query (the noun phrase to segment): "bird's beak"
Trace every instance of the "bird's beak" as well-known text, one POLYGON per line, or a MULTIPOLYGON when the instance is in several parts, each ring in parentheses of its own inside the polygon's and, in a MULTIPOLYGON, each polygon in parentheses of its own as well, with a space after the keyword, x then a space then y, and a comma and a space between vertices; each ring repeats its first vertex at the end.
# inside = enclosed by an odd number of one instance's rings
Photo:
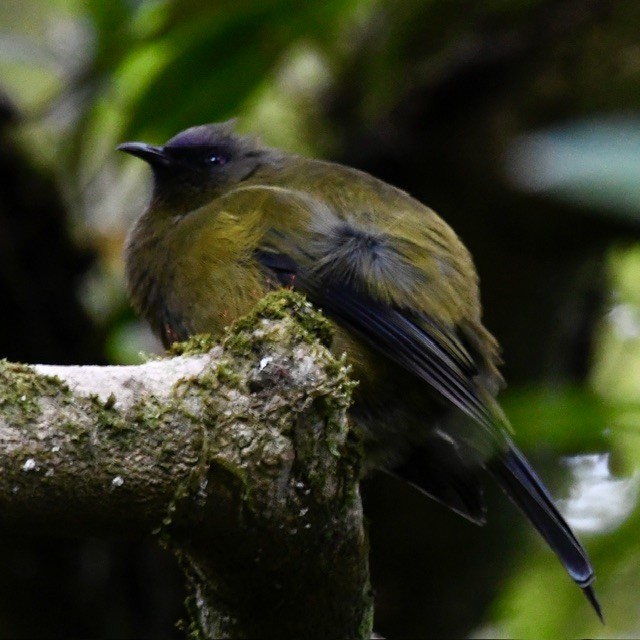
POLYGON ((152 165, 165 165, 169 163, 169 159, 165 153, 163 147, 158 147, 142 142, 126 142, 119 145, 117 149, 125 152, 142 159, 152 165))

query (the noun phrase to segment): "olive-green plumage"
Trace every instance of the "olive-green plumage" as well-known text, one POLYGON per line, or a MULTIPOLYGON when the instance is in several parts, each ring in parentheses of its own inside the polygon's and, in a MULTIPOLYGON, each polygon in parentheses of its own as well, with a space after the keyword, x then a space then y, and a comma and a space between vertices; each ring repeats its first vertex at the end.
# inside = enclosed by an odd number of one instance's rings
POLYGON ((522 510, 546 540, 599 613, 591 585, 594 574, 584 550, 554 506, 551 497, 509 437, 510 427, 494 396, 502 385, 497 342, 482 325, 477 276, 470 254, 449 226, 434 212, 399 189, 349 167, 287 154, 234 133, 230 122, 189 128, 161 147, 129 142, 119 148, 148 161, 155 175, 152 202, 131 231, 126 248, 127 283, 134 305, 166 344, 202 332, 218 334, 272 288, 289 286, 302 292, 336 324, 335 352, 346 352, 359 382, 350 416, 364 436, 368 467, 377 466, 396 474, 473 521, 483 522, 485 514, 477 472, 485 468, 522 510))

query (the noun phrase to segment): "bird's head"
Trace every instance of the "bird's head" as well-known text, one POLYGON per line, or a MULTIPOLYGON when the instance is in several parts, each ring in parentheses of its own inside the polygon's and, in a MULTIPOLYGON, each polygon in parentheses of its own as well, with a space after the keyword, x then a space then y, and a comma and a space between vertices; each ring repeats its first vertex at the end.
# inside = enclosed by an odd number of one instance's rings
POLYGON ((154 175, 153 203, 161 208, 170 210, 172 214, 180 214, 197 208, 251 176, 266 159, 270 152, 253 137, 237 135, 233 129, 234 121, 192 127, 179 133, 161 147, 141 142, 126 142, 118 146, 118 149, 145 160, 152 168, 154 175))

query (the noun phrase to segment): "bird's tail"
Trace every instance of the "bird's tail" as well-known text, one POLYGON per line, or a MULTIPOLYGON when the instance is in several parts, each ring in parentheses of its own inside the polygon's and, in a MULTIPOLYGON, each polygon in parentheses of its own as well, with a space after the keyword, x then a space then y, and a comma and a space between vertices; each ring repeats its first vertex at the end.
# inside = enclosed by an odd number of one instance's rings
POLYGON ((522 453, 511 443, 510 447, 503 455, 498 456, 487 465, 487 469, 510 498, 528 518, 556 554, 571 577, 581 588, 600 619, 604 622, 601 608, 592 586, 595 574, 586 552, 556 507, 551 496, 522 453))

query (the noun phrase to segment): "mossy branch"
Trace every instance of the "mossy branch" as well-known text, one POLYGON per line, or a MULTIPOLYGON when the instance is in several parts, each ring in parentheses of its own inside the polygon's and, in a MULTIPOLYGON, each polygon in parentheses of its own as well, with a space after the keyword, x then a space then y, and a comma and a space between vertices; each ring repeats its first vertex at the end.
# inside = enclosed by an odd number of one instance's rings
POLYGON ((0 527, 5 531, 30 531, 75 535, 110 532, 129 534, 155 531, 180 559, 190 586, 188 633, 197 638, 287 638, 370 638, 371 614, 366 545, 358 487, 359 449, 347 427, 346 412, 352 386, 343 363, 335 360, 326 347, 330 336, 329 324, 300 297, 287 291, 267 297, 250 315, 233 326, 221 345, 212 345, 208 339, 195 339, 176 348, 177 356, 131 367, 62 367, 3 363, 0 368, 0 527))

